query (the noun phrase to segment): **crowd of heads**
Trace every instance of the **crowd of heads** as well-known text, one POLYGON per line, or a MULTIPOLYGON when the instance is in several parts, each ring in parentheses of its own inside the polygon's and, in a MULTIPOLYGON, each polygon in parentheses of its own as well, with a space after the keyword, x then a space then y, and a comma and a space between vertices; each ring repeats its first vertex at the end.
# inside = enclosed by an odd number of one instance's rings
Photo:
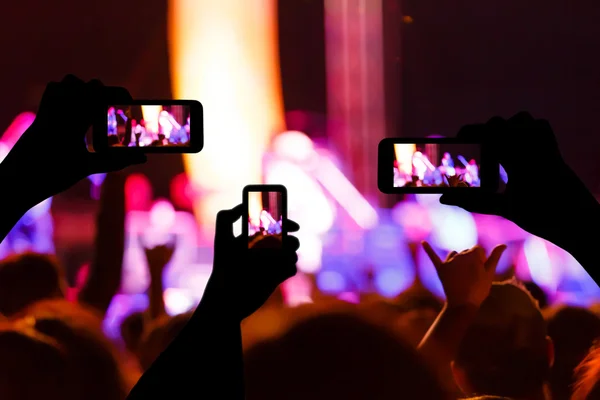
MULTIPOLYGON (((441 399, 480 395, 496 396, 515 399, 535 399, 537 393, 548 393, 555 400, 600 398, 600 352, 594 343, 600 335, 600 316, 591 309, 561 305, 541 305, 524 284, 512 280, 495 283, 465 335, 453 364, 440 375, 418 355, 416 347, 443 308, 443 301, 417 285, 392 300, 366 295, 359 304, 350 304, 322 294, 314 297, 314 303, 288 308, 279 294, 243 323, 247 399, 358 399, 375 398, 384 400, 398 398, 441 399), (277 324, 276 329, 269 329, 268 323, 277 324)), ((123 399, 139 377, 185 326, 192 313, 150 318, 146 312, 136 312, 123 319, 120 342, 111 341, 102 333, 102 314, 84 304, 66 300, 67 280, 56 257, 28 253, 8 257, 0 262, 0 310, 3 316, 0 326, 0 391, 6 399, 123 399)), ((279 240, 275 235, 256 238, 256 246, 277 247, 270 241, 279 240)))

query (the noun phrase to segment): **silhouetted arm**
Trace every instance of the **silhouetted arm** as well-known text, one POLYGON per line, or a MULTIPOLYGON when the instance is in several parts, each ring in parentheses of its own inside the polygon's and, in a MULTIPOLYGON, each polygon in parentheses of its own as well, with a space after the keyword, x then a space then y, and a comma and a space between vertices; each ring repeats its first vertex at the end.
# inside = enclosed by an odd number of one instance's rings
POLYGON ((79 301, 93 307, 103 313, 107 310, 113 297, 118 291, 121 283, 122 263, 125 247, 125 202, 124 179, 123 175, 115 173, 109 173, 103 185, 96 225, 95 252, 88 278, 78 297, 79 301))
POLYGON ((189 322, 182 331, 144 374, 128 396, 128 400, 149 399, 193 398, 210 399, 244 399, 242 338, 240 323, 222 310, 218 303, 212 303, 211 299, 205 295, 189 322))
POLYGON ((564 210, 565 214, 573 213, 573 217, 574 225, 569 229, 564 229, 563 236, 560 246, 574 257, 597 283, 600 282, 600 272, 598 269, 598 254, 597 247, 600 242, 600 206, 597 202, 591 201, 589 203, 580 205, 578 215, 574 215, 573 210, 564 210))
POLYGON ((147 315, 152 321, 166 314, 163 294, 164 290, 163 283, 163 274, 164 270, 170 261, 175 251, 174 244, 169 244, 167 245, 162 245, 149 249, 145 249, 145 253, 149 268, 150 276, 149 303, 150 302, 147 315))
POLYGON ((149 294, 149 300, 148 317, 152 320, 158 319, 161 316, 166 314, 165 307, 164 299, 163 295, 164 291, 163 283, 161 274, 151 274, 151 278, 149 294))
POLYGON ((40 194, 36 194, 35 189, 31 187, 27 181, 25 176, 13 168, 12 169, 6 161, 0 164, 0 208, 1 212, 0 223, 0 243, 8 234, 12 229, 25 214, 29 210, 36 205, 45 200, 40 194))

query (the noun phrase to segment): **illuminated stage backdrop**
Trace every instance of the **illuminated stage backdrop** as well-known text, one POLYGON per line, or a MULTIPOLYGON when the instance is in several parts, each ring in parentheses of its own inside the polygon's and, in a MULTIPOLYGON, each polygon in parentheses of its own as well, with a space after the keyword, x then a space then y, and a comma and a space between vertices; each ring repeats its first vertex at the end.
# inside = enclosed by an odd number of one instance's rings
POLYGON ((231 207, 241 202, 243 186, 262 182, 262 158, 272 135, 284 129, 283 109, 278 54, 277 27, 277 0, 169 0, 169 32, 171 77, 174 97, 199 100, 204 105, 205 148, 198 154, 184 156, 185 166, 193 182, 203 192, 194 206, 196 215, 206 235, 212 235, 216 213, 221 209, 231 207))

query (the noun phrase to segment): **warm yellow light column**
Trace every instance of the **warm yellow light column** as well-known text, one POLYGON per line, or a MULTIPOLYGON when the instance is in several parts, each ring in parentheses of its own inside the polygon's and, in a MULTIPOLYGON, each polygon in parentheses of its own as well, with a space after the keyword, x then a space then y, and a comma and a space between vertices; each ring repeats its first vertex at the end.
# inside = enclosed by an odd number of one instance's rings
POLYGON ((171 77, 174 97, 199 100, 204 107, 205 146, 201 153, 184 156, 186 168, 192 180, 207 193, 195 203, 196 216, 207 234, 212 233, 216 214, 220 209, 232 207, 241 202, 243 188, 246 184, 260 183, 262 179, 262 158, 271 136, 284 128, 283 110, 278 53, 277 26, 277 0, 169 0, 169 42, 171 77))

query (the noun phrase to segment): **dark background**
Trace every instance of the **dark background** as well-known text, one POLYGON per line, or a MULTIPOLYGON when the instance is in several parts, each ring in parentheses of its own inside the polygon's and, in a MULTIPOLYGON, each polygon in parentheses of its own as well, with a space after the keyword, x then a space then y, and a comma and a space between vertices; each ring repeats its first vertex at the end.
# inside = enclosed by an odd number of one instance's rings
MULTIPOLYGON (((596 57, 600 44, 600 4, 592 0, 549 2, 545 0, 455 0, 451 1, 425 0, 384 0, 386 9, 386 94, 391 105, 387 112, 392 134, 421 137, 433 133, 452 136, 463 123, 483 122, 493 115, 509 116, 520 110, 530 110, 535 116, 549 119, 555 130, 565 157, 592 190, 600 191, 599 157, 600 139, 596 133, 600 104, 600 57, 596 57), (409 15, 415 20, 410 24, 401 23, 400 14, 409 15)), ((60 6, 33 0, 5 3, 0 18, 3 31, 0 40, 3 51, 0 85, 3 90, 3 106, 0 112, 0 130, 7 126, 18 113, 35 107, 46 82, 59 79, 68 71, 85 79, 100 78, 107 84, 126 85, 135 97, 170 97, 166 28, 166 0, 142 0, 89 2, 62 0, 60 6)), ((322 0, 279 1, 281 62, 286 110, 310 110, 320 115, 326 112, 325 53, 322 0)), ((182 170, 181 157, 161 155, 142 168, 153 169, 157 195, 168 194, 168 182, 174 173, 182 170)))

